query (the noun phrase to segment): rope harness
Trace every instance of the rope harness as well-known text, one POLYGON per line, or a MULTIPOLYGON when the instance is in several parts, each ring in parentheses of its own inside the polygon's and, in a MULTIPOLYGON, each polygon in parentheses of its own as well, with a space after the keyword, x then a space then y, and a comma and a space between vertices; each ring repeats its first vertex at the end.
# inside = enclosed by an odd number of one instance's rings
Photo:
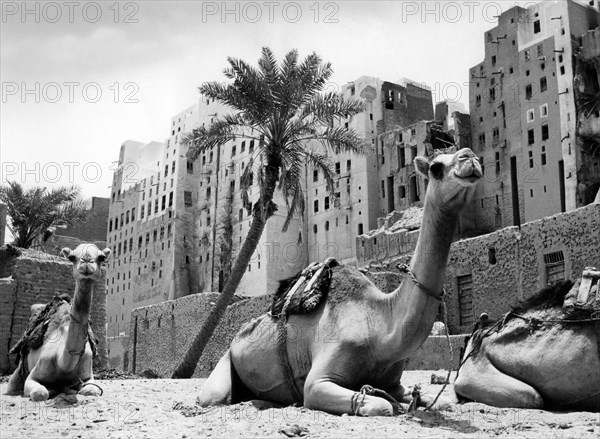
MULTIPOLYGON (((317 289, 324 288, 323 280, 325 280, 326 288, 329 288, 329 284, 332 276, 331 269, 339 264, 333 258, 329 258, 322 263, 315 262, 304 269, 296 282, 286 294, 284 303, 281 310, 278 314, 269 313, 271 317, 277 320, 277 352, 283 371, 285 381, 290 392, 294 400, 299 404, 303 404, 303 397, 301 392, 297 385, 289 359, 287 348, 287 319, 292 299, 296 302, 304 303, 305 308, 314 309, 323 296, 323 294, 315 294, 317 289), (307 301, 303 301, 302 298, 311 298, 307 301)), ((305 310, 298 309, 294 312, 305 312, 305 310)))

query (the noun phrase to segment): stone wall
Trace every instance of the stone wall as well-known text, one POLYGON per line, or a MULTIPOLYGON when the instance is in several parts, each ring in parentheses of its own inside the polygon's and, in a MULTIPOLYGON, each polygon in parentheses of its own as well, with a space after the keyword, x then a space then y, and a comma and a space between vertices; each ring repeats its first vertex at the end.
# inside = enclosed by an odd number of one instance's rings
MULTIPOLYGON (((129 359, 129 370, 137 373, 150 369, 162 376, 169 377, 185 353, 197 332, 210 312, 218 297, 218 293, 200 293, 157 304, 139 308, 133 310, 131 316, 129 359)), ((203 354, 194 376, 199 377, 207 376, 227 349, 231 341, 243 323, 261 315, 267 310, 272 298, 270 295, 249 299, 241 300, 229 306, 225 314, 203 354)))
MULTIPOLYGON (((511 227, 477 237, 458 241, 452 244, 445 276, 449 328, 452 334, 470 332, 471 324, 463 323, 477 317, 483 312, 487 312, 492 318, 497 318, 507 311, 512 303, 530 295, 548 284, 544 255, 561 251, 564 258, 564 277, 574 279, 580 277, 583 269, 588 266, 600 267, 600 204, 595 203, 570 212, 523 224, 521 228, 511 227), (470 316, 461 316, 458 289, 458 276, 470 275, 472 283, 472 310, 470 316)), ((402 229, 395 232, 385 229, 370 236, 364 235, 357 239, 357 258, 360 265, 381 263, 382 269, 391 273, 397 272, 396 263, 409 261, 418 237, 418 231, 408 232, 402 229)), ((381 289, 394 290, 402 279, 390 275, 378 284, 381 289)))
MULTIPOLYGON (((30 308, 32 304, 49 302, 57 292, 65 292, 72 296, 75 288, 75 283, 72 272, 72 264, 65 259, 30 250, 2 247, 0 251, 0 374, 10 373, 15 367, 15 357, 7 353, 19 339, 25 330, 30 314, 30 308)), ((99 357, 94 363, 96 367, 105 367, 107 363, 106 349, 105 308, 106 297, 105 288, 105 274, 95 283, 91 316, 93 330, 99 341, 98 348, 99 357)))

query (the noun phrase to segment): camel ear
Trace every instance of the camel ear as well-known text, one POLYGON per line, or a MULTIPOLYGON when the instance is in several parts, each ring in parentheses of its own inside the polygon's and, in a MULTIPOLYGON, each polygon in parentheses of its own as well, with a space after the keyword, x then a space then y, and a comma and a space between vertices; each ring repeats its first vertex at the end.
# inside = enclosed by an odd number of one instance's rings
POLYGON ((70 248, 66 247, 65 247, 61 250, 60 255, 65 258, 70 259, 69 256, 70 256, 72 251, 70 248))
POLYGON ((104 255, 103 259, 104 259, 108 258, 111 253, 111 250, 109 248, 105 248, 102 252, 104 255))
POLYGON ((425 158, 420 156, 417 156, 414 160, 414 162, 415 166, 419 173, 426 177, 429 177, 429 169, 430 165, 429 161, 425 158))

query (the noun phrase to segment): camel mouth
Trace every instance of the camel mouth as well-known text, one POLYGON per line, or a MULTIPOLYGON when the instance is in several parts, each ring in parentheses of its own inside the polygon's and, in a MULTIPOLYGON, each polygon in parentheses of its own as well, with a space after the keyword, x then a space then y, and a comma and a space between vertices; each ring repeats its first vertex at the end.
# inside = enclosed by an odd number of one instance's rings
POLYGON ((482 170, 478 160, 474 159, 476 160, 471 160, 463 165, 460 170, 456 171, 456 175, 459 179, 464 180, 470 183, 476 183, 482 176, 482 170))
POLYGON ((96 271, 89 267, 81 267, 83 268, 79 268, 78 271, 81 275, 86 276, 92 276, 95 272, 96 271))

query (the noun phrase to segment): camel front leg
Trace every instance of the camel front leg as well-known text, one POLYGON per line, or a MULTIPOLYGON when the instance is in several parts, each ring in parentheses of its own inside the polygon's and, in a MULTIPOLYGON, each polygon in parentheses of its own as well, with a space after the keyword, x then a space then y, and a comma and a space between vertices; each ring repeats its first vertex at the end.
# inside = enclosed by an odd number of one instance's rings
POLYGON ((379 397, 368 395, 360 395, 359 393, 343 387, 333 382, 322 379, 315 378, 311 378, 309 373, 304 388, 304 406, 310 409, 319 410, 338 415, 349 414, 363 416, 393 416, 393 406, 386 400, 379 397))
POLYGON ((456 394, 470 400, 498 407, 540 409, 545 405, 539 393, 531 386, 499 371, 486 357, 473 361, 468 361, 459 369, 459 375, 454 384, 456 394))
POLYGON ((219 361, 215 368, 209 376, 201 390, 197 400, 199 404, 203 407, 226 404, 230 404, 232 395, 232 385, 230 351, 229 348, 219 361))
POLYGON ((33 402, 46 401, 49 397, 49 392, 46 387, 32 378, 35 370, 35 366, 25 381, 24 388, 24 394, 27 398, 28 395, 33 402))
POLYGON ((86 352, 84 360, 78 370, 78 378, 82 381, 82 385, 80 389, 77 393, 86 396, 100 396, 103 392, 98 386, 95 382, 93 374, 92 358, 91 354, 86 352))
POLYGON ((7 395, 18 395, 22 394, 24 388, 23 383, 21 376, 21 371, 22 363, 19 363, 19 365, 15 371, 11 375, 8 382, 7 391, 4 393, 7 395))

